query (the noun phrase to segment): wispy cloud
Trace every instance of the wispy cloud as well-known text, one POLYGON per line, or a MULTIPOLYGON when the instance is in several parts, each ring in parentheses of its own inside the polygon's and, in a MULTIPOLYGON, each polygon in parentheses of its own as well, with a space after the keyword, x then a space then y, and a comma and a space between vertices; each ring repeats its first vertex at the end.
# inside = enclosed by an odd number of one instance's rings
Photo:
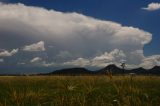
POLYGON ((145 10, 152 11, 159 10, 160 8, 160 3, 152 3, 148 4, 148 7, 146 7, 141 8, 145 10))

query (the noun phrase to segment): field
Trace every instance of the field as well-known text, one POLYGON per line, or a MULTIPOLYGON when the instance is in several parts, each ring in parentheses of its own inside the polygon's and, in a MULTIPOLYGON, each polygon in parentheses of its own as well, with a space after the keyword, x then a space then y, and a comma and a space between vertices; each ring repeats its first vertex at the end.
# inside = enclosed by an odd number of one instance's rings
POLYGON ((154 76, 131 76, 126 76, 18 76, 0 76, 0 106, 160 106, 160 77, 154 76))

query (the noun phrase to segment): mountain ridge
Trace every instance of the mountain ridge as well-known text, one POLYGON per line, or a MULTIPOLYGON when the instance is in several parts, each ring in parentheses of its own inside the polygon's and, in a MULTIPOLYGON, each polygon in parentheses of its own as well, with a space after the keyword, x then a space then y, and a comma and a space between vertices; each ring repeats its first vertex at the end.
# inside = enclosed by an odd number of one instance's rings
POLYGON ((85 68, 69 68, 57 70, 56 70, 52 72, 46 74, 49 75, 58 75, 56 74, 61 75, 81 75, 96 74, 94 75, 98 74, 96 75, 101 74, 107 74, 109 72, 113 74, 126 74, 130 73, 141 74, 149 74, 160 75, 160 66, 156 66, 150 69, 145 69, 141 67, 133 69, 124 69, 124 70, 121 68, 120 68, 114 64, 110 64, 112 65, 109 65, 101 69, 93 71, 89 70, 85 68))
POLYGON ((61 69, 57 68, 53 69, 52 67, 36 67, 38 68, 34 67, 6 67, 8 68, 4 67, 0 67, 0 71, 4 71, 5 69, 5 73, 0 73, 0 76, 11 75, 21 76, 22 75, 104 75, 110 73, 114 74, 112 75, 121 74, 127 74, 131 73, 148 75, 160 75, 160 66, 156 66, 150 69, 145 69, 141 67, 133 69, 124 69, 123 71, 123 69, 119 67, 114 64, 111 64, 103 68, 99 69, 92 71, 94 70, 90 70, 86 68, 82 67, 67 68, 61 69), (16 73, 12 73, 11 71, 13 70, 17 72, 16 73))

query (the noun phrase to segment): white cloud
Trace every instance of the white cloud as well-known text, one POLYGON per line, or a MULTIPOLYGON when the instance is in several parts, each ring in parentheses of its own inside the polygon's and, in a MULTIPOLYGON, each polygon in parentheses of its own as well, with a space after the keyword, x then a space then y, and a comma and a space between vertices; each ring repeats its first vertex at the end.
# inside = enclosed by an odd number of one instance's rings
POLYGON ((32 59, 31 58, 30 63, 32 63, 33 66, 41 66, 48 67, 57 65, 53 62, 48 62, 44 61, 41 57, 36 57, 32 59))
POLYGON ((103 54, 99 56, 94 57, 91 61, 92 62, 91 65, 94 66, 103 67, 108 66, 106 65, 113 63, 111 64, 115 63, 115 64, 119 62, 121 62, 122 59, 125 60, 126 56, 122 50, 114 49, 116 50, 111 51, 110 53, 106 52, 103 54))
POLYGON ((31 63, 35 63, 43 61, 42 60, 42 58, 38 57, 36 57, 31 60, 30 61, 31 63))
POLYGON ((4 59, 0 59, 0 63, 3 63, 4 61, 4 59))
POLYGON ((52 66, 53 67, 57 65, 57 64, 53 62, 47 63, 46 61, 42 61, 44 62, 40 65, 46 67, 51 67, 52 66))
POLYGON ((160 8, 160 3, 152 3, 148 4, 148 7, 143 8, 141 8, 145 10, 152 11, 159 10, 160 8))
POLYGON ((145 67, 143 68, 149 69, 155 66, 160 66, 160 55, 155 55, 147 57, 142 60, 143 62, 138 66, 143 67, 145 67))
MULTIPOLYGON (((26 6, 22 4, 4 4, 0 3, 0 34, 0 39, 0 45, 12 46, 15 45, 23 46, 29 41, 34 42, 38 40, 40 42, 25 46, 23 49, 25 51, 45 51, 51 56, 53 56, 53 59, 60 58, 66 60, 58 64, 81 66, 104 66, 111 63, 118 63, 122 59, 126 60, 127 63, 131 66, 146 64, 148 63, 144 63, 145 57, 143 53, 143 49, 144 45, 149 43, 152 38, 152 34, 139 28, 135 28, 131 26, 123 26, 120 24, 115 22, 97 19, 80 14, 76 13, 66 13, 60 12, 53 10, 48 10, 43 8, 30 6, 26 6), (53 47, 49 47, 49 50, 46 50, 44 46, 44 42, 53 47), (7 40, 9 43, 4 42, 3 39, 7 40), (17 38, 15 39, 7 39, 9 38, 17 38)), ((55 66, 56 63, 52 62, 47 62, 47 60, 41 60, 41 65, 51 66, 55 66)), ((37 57, 37 61, 39 60, 37 57)), ((51 59, 50 57, 47 58, 51 59)))
MULTIPOLYGON (((7 36, 13 36, 13 33, 20 33, 15 35, 16 37, 24 39, 38 39, 54 45, 54 49, 59 52, 60 51, 67 51, 71 53, 75 53, 75 54, 79 53, 83 56, 84 55, 94 55, 98 52, 109 52, 117 48, 121 50, 129 51, 133 51, 139 49, 143 49, 143 46, 151 41, 151 34, 145 31, 132 27, 122 26, 121 24, 109 21, 105 21, 92 18, 81 14, 75 13, 67 13, 59 12, 52 10, 47 10, 43 8, 26 6, 22 4, 10 4, 6 5, 2 4, 0 6, 1 13, 0 14, 0 25, 4 25, 0 27, 2 29, 8 30, 7 33, 8 35, 8 32, 12 32, 12 34, 7 36), (18 30, 15 28, 19 27, 20 29, 18 30)), ((30 50, 30 46, 25 49, 23 50, 30 50)), ((13 38, 12 42, 14 42, 13 38)), ((16 39, 15 43, 17 43, 16 39)))
POLYGON ((79 59, 68 61, 70 62, 64 62, 63 65, 66 66, 71 66, 84 67, 90 65, 90 61, 87 59, 81 58, 77 58, 79 59))
POLYGON ((110 52, 111 53, 106 52, 103 54, 99 56, 97 56, 93 58, 88 59, 82 58, 77 58, 77 59, 66 62, 63 63, 64 67, 65 65, 72 66, 79 66, 83 67, 88 66, 100 67, 104 67, 110 64, 114 64, 112 63, 118 64, 116 63, 121 61, 121 60, 126 58, 126 57, 123 51, 121 50, 116 49, 110 52))
POLYGON ((142 67, 146 69, 149 69, 155 66, 160 66, 160 55, 154 55, 145 57, 142 50, 138 50, 133 52, 131 52, 129 56, 132 56, 128 58, 130 59, 128 59, 127 55, 129 54, 126 54, 121 50, 116 49, 110 52, 111 53, 105 52, 104 54, 88 59, 82 58, 78 58, 74 60, 66 62, 65 62, 61 65, 66 66, 66 65, 71 66, 79 66, 84 67, 89 66, 98 67, 102 68, 110 64, 115 64, 120 67, 122 60, 124 61, 125 59, 126 67, 126 68, 130 69, 135 68, 142 67), (131 61, 131 63, 128 62, 132 60, 136 61, 134 65, 131 61))
POLYGON ((123 58, 126 57, 123 51, 121 50, 116 49, 110 52, 111 53, 106 52, 100 56, 96 56, 93 60, 97 61, 101 60, 100 61, 102 60, 107 61, 114 61, 118 58, 120 61, 122 57, 123 58))
POLYGON ((0 57, 8 57, 16 54, 17 52, 18 54, 19 49, 13 49, 13 50, 9 52, 8 50, 4 50, 0 52, 0 57))
POLYGON ((25 51, 45 51, 44 43, 45 42, 41 41, 40 42, 29 45, 26 46, 22 49, 25 51))

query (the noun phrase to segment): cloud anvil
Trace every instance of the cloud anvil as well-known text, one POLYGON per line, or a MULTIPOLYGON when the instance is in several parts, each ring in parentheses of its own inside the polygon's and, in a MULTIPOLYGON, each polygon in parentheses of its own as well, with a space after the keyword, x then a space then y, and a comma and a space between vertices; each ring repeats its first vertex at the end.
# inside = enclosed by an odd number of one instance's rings
MULTIPOLYGON (((8 56, 7 61, 14 59, 17 57, 16 61, 13 61, 13 64, 18 65, 19 61, 25 60, 23 65, 26 65, 28 63, 31 65, 46 66, 50 66, 54 67, 55 65, 63 67, 68 66, 66 65, 72 66, 93 67, 103 67, 109 64, 118 64, 122 60, 126 60, 127 64, 131 67, 138 66, 149 68, 159 64, 158 58, 160 57, 159 55, 145 56, 144 57, 143 50, 144 45, 148 44, 152 39, 152 35, 150 32, 131 26, 124 26, 118 23, 112 21, 102 20, 80 14, 75 12, 69 13, 61 12, 53 10, 48 10, 44 8, 31 6, 27 6, 21 3, 15 4, 8 4, 0 3, 0 49, 5 49, 0 51, 0 64, 4 63, 7 55, 8 56), (20 56, 24 58, 19 58, 20 56), (10 52, 8 51, 13 50, 10 52)), ((11 64, 9 62, 4 64, 11 64)))

